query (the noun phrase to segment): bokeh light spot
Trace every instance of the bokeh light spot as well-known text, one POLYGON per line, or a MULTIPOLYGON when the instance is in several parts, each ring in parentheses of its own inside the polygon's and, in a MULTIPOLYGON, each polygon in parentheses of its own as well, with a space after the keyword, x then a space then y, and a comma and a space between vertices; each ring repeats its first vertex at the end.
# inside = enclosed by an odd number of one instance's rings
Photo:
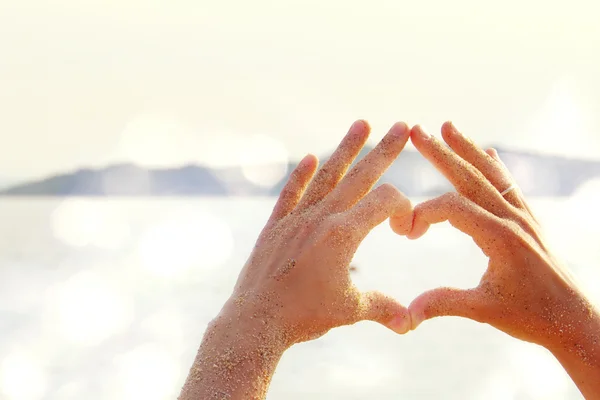
POLYGON ((209 270, 224 263, 233 254, 233 235, 227 223, 215 215, 206 212, 190 211, 173 215, 148 230, 141 239, 138 248, 138 255, 144 268, 156 275, 162 277, 171 277, 179 275, 196 265, 203 270, 209 270))
POLYGON ((130 227, 117 206, 110 203, 97 200, 81 199, 67 199, 53 212, 51 223, 55 237, 70 246, 79 247, 90 245, 108 249, 114 249, 122 247, 130 237, 130 227))
POLYGON ((169 350, 177 352, 186 350, 183 348, 184 342, 183 319, 178 310, 166 308, 159 310, 144 320, 140 323, 141 330, 148 335, 154 340, 160 341, 162 343, 168 344, 169 350))
POLYGON ((115 358, 115 362, 122 384, 123 397, 129 399, 162 400, 174 398, 178 389, 177 385, 180 379, 180 368, 169 352, 158 346, 153 344, 145 344, 135 348, 131 351, 115 358))
POLYGON ((51 292, 51 312, 56 320, 52 322, 62 336, 74 343, 82 345, 97 345, 110 336, 120 332, 130 324, 133 318, 133 303, 119 292, 110 282, 94 273, 86 271, 77 274, 55 288, 51 292))
POLYGON ((263 135, 256 135, 249 138, 247 145, 245 149, 240 156, 240 162, 242 166, 242 171, 245 178, 256 185, 263 187, 269 187, 273 186, 284 178, 288 170, 288 153, 286 148, 283 143, 269 136, 263 135))
POLYGON ((576 81, 571 77, 565 76, 555 83, 550 94, 538 112, 534 115, 528 128, 520 138, 521 144, 533 149, 543 146, 543 150, 550 153, 573 156, 582 154, 593 155, 592 149, 588 149, 581 143, 592 143, 594 134, 589 128, 590 124, 589 117, 582 107, 583 103, 578 95, 576 81), (568 132, 568 140, 564 135, 568 132))

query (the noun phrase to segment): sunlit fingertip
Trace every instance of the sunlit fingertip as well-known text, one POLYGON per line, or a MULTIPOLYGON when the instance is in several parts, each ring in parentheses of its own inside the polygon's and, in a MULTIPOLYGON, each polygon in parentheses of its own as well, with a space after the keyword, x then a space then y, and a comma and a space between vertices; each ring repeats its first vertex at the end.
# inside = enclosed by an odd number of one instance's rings
POLYGON ((498 161, 500 161, 499 156, 496 150, 497 149, 492 148, 488 148, 487 150, 486 148, 486 153, 493 158, 498 161))
POLYGON ((441 129, 442 132, 451 132, 451 133, 455 132, 459 133, 458 132, 455 127, 451 121, 447 121, 443 123, 441 129))
POLYGON ((402 194, 401 193, 393 184, 389 183, 386 182, 378 186, 375 190, 382 191, 386 193, 393 194, 394 196, 398 196, 402 194))
POLYGON ((411 317, 410 313, 407 311, 393 317, 393 318, 387 325, 390 329, 399 334, 405 334, 411 330, 412 326, 411 317))
POLYGON ((351 132, 363 132, 367 133, 370 131, 370 127, 369 123, 365 120, 363 119, 359 119, 353 123, 350 129, 351 132))
POLYGON ((425 233, 425 232, 420 233, 416 233, 413 231, 412 231, 405 235, 407 239, 412 240, 416 240, 422 237, 425 233))
POLYGON ((462 138, 462 135, 456 129, 452 124, 450 121, 444 122, 441 128, 441 135, 445 142, 450 143, 454 139, 458 139, 462 138))
POLYGON ((389 221, 390 226, 394 233, 399 235, 404 236, 408 235, 412 230, 413 218, 414 214, 413 214, 412 210, 408 213, 396 214, 391 217, 389 221))
POLYGON ((421 219, 417 219, 415 218, 412 224, 412 229, 406 236, 407 238, 411 240, 415 240, 423 236, 428 230, 430 226, 431 225, 427 222, 421 219))
POLYGON ((411 132, 411 138, 414 139, 428 140, 432 137, 424 130, 424 128, 419 125, 416 125, 412 127, 411 132))
POLYGON ((410 130, 405 122, 396 122, 390 129, 389 134, 394 136, 398 138, 406 137, 407 139, 410 134, 410 130))
POLYGON ((316 169, 318 166, 319 161, 317 156, 313 155, 314 154, 309 153, 300 161, 299 165, 302 169, 307 170, 316 169))

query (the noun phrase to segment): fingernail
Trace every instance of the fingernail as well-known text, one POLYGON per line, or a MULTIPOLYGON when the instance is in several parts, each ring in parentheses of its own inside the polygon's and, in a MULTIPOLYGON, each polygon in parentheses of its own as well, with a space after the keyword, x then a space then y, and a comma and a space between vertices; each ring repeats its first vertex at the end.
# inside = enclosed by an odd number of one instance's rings
POLYGON ((363 129, 368 125, 366 121, 362 120, 358 120, 354 122, 351 127, 351 130, 358 129, 363 129))
POLYGON ((408 126, 403 122, 398 122, 394 124, 390 130, 390 132, 393 136, 398 137, 404 136, 408 130, 408 126))
POLYGON ((307 168, 311 165, 312 161, 315 157, 315 156, 309 153, 300 161, 299 166, 302 168, 307 168))
POLYGON ((389 322, 389 327, 395 332, 399 334, 404 334, 411 330, 410 314, 406 313, 407 314, 400 314, 394 317, 390 323, 389 322))

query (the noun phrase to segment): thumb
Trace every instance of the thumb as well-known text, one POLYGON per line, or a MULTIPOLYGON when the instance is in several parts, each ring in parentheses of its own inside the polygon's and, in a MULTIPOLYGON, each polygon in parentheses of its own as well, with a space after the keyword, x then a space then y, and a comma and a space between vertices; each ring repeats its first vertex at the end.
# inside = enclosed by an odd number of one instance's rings
POLYGON ((480 317, 483 306, 482 298, 476 289, 466 289, 468 290, 444 287, 428 291, 422 294, 412 301, 409 306, 409 310, 411 318, 411 329, 415 329, 425 320, 441 316, 457 316, 472 319, 479 322, 482 322, 480 317))
POLYGON ((388 296, 376 291, 361 293, 359 310, 357 314, 357 321, 366 320, 374 321, 379 323, 399 334, 403 334, 409 331, 411 327, 410 315, 407 308, 402 305, 396 300, 388 296))

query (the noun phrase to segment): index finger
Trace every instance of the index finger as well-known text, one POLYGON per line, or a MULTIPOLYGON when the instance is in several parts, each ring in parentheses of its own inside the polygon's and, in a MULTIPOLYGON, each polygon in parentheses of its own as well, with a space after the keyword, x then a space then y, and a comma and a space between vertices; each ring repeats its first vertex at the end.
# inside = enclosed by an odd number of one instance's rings
POLYGON ((458 193, 451 192, 417 205, 414 210, 414 223, 408 238, 415 239, 423 235, 428 229, 430 225, 446 221, 456 228, 472 237, 475 242, 488 257, 499 252, 512 251, 506 246, 500 243, 509 239, 514 233, 504 221, 458 193))
POLYGON ((391 184, 387 183, 382 185, 370 192, 353 207, 341 215, 345 217, 351 224, 355 233, 362 240, 374 228, 392 215, 412 215, 413 208, 411 202, 407 197, 391 184))

